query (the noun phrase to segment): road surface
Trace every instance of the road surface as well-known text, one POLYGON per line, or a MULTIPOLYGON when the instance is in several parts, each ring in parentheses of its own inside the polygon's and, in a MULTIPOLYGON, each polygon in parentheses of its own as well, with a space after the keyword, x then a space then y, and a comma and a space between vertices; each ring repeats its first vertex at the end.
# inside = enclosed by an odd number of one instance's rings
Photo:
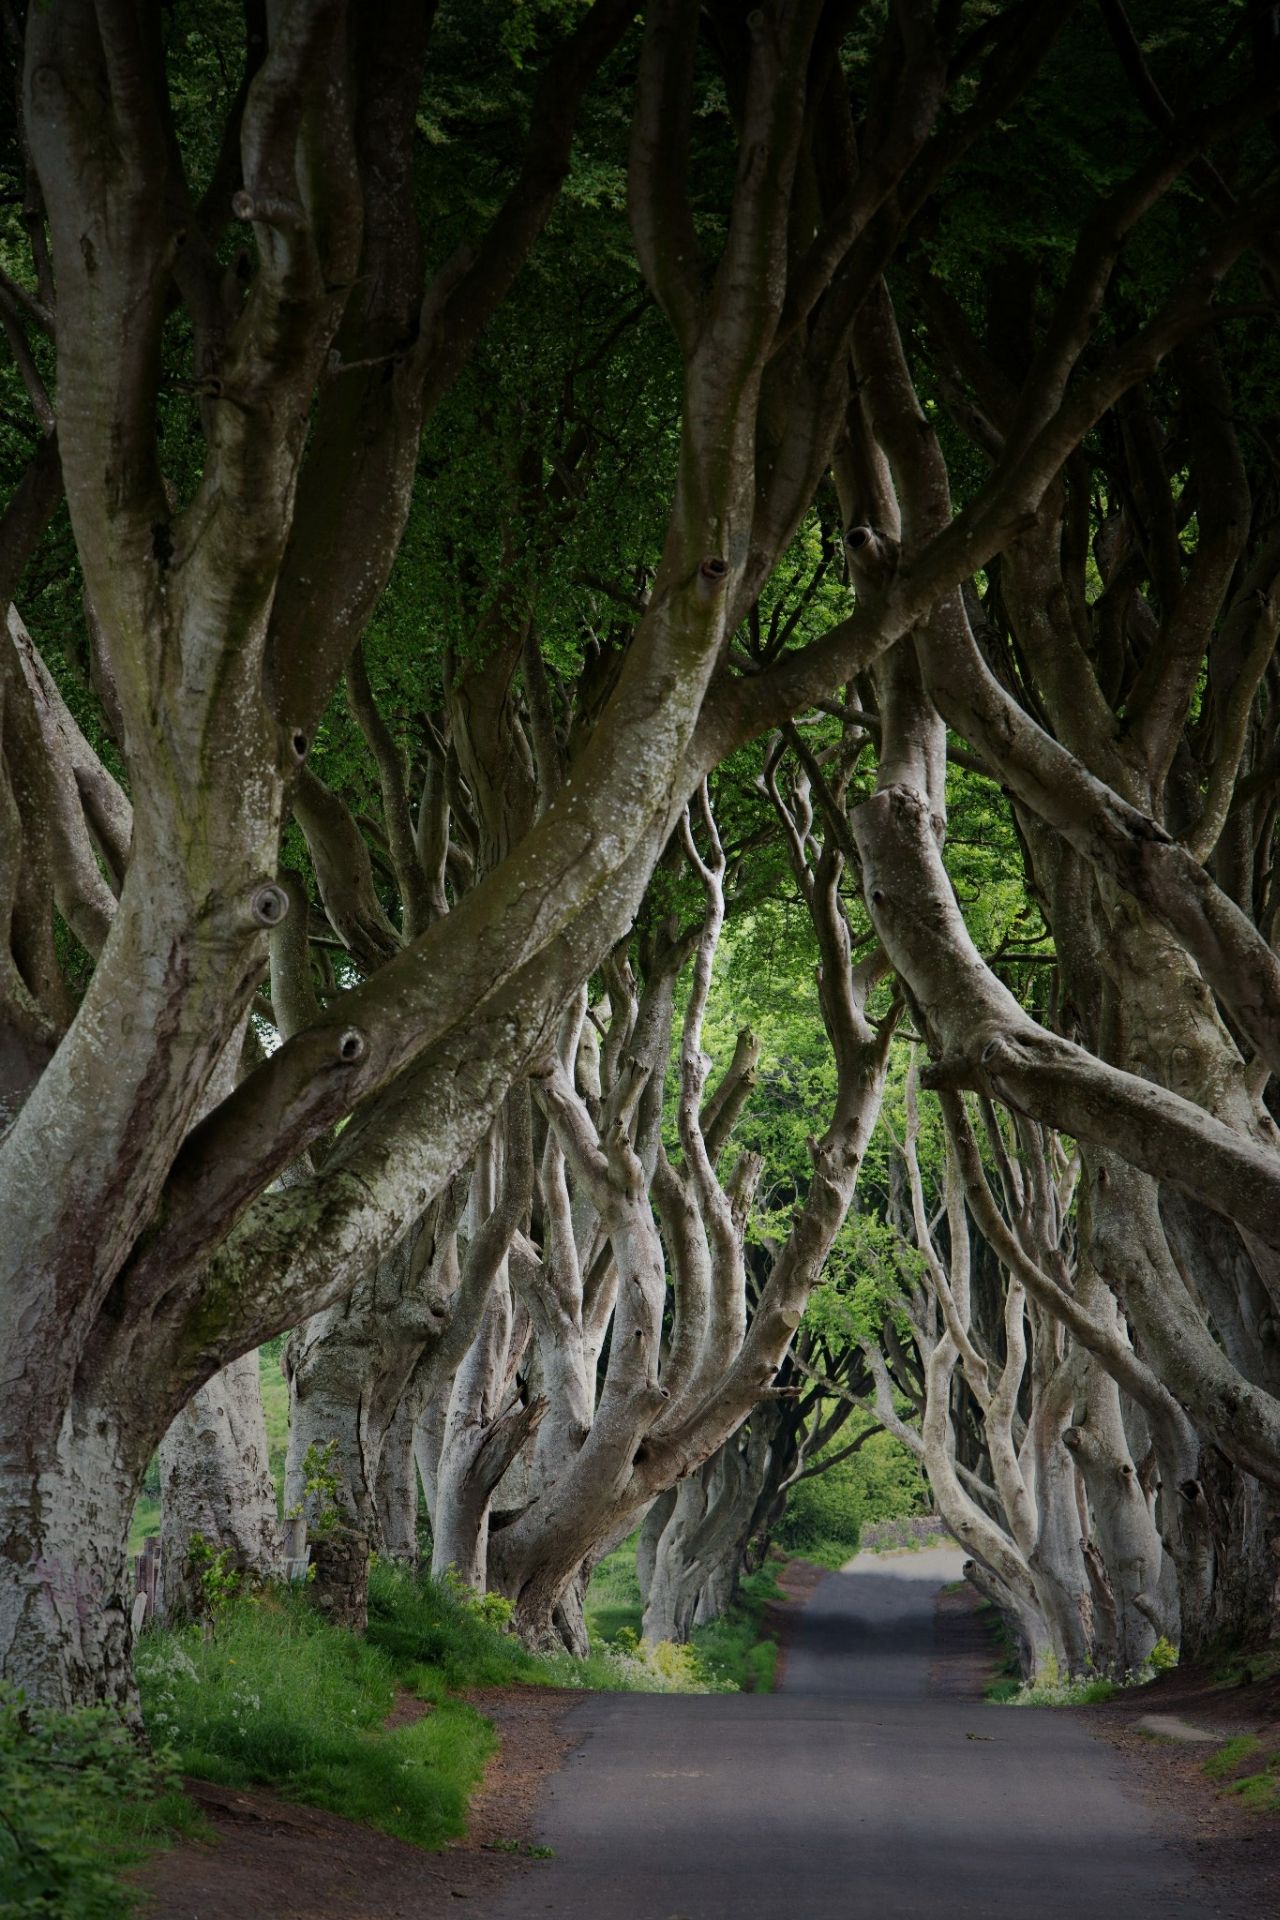
POLYGON ((1072 1714, 988 1706, 970 1686, 962 1653, 948 1675, 946 1642, 934 1640, 937 1589, 960 1574, 961 1554, 939 1550, 885 1557, 865 1555, 820 1583, 798 1623, 781 1691, 761 1696, 594 1695, 572 1711, 569 1727, 581 1742, 548 1793, 537 1836, 555 1855, 517 1875, 482 1920, 846 1920, 1208 1920, 1220 1910, 1195 1880, 1160 1813, 1126 1786, 1121 1760, 1072 1714))

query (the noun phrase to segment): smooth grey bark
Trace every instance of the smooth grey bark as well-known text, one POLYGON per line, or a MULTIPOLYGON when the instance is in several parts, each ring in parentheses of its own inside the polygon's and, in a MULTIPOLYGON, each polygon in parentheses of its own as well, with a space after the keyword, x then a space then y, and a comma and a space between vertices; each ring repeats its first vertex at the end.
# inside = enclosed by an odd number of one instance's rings
POLYGON ((270 1470, 258 1355, 249 1352, 198 1389, 170 1427, 159 1449, 162 1511, 160 1604, 164 1617, 175 1619, 201 1610, 200 1567, 191 1565, 190 1550, 196 1534, 213 1553, 229 1552, 228 1568, 248 1584, 277 1576, 281 1568, 281 1535, 275 1486, 270 1470))
POLYGON ((305 1463, 310 1449, 327 1454, 339 1487, 336 1502, 347 1523, 367 1534, 376 1547, 381 1539, 377 1493, 384 1445, 421 1350, 443 1313, 443 1304, 433 1294, 428 1260, 431 1244, 430 1226, 424 1223, 343 1300, 308 1320, 288 1339, 285 1361, 290 1390, 290 1421, 285 1490, 286 1513, 304 1502, 305 1463))
POLYGON ((384 1438, 375 1493, 380 1551, 388 1559, 415 1567, 419 1557, 419 1483, 414 1451, 414 1434, 417 1410, 407 1391, 402 1397, 384 1438))
POLYGON ((636 1559, 637 1577, 642 1603, 647 1605, 660 1539, 675 1506, 677 1489, 673 1487, 666 1490, 655 1499, 647 1511, 638 1530, 636 1559))
POLYGON ((652 1645, 667 1640, 686 1643, 694 1627, 721 1617, 732 1602, 743 1568, 746 1545, 769 1468, 772 1437, 756 1412, 743 1435, 726 1442, 698 1471, 681 1482, 657 1545, 645 1596, 642 1637, 652 1645))

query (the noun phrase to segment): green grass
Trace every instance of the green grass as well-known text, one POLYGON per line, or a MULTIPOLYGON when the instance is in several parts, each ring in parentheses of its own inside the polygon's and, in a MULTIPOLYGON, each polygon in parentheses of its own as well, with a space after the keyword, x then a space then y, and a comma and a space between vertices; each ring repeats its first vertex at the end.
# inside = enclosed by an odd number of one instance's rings
POLYGON ((1268 1752, 1259 1736, 1244 1734, 1232 1738, 1216 1749, 1203 1764, 1203 1773, 1252 1811, 1267 1813, 1280 1813, 1280 1750, 1268 1752), (1252 1770, 1243 1774, 1240 1769, 1247 1766, 1252 1770))
POLYGON ((490 1622, 462 1596, 393 1564, 378 1561, 370 1569, 368 1644, 385 1655, 399 1673, 425 1698, 441 1700, 452 1690, 546 1682, 543 1664, 515 1639, 490 1622))
POLYGON ((376 1564, 370 1574, 369 1641, 399 1663, 413 1686, 427 1697, 441 1697, 449 1689, 519 1684, 559 1686, 610 1691, 696 1692, 728 1690, 729 1682, 721 1674, 704 1669, 691 1650, 669 1647, 649 1650, 626 1643, 597 1643, 585 1659, 564 1655, 534 1655, 484 1614, 493 1601, 478 1602, 461 1591, 418 1577, 390 1564, 376 1564))
POLYGON ((1266 1813, 1280 1812, 1280 1755, 1264 1771, 1241 1778, 1231 1783, 1226 1790, 1236 1797, 1251 1811, 1266 1813))
POLYGON ((621 1633, 628 1630, 638 1638, 641 1630, 643 1607, 636 1569, 637 1534, 633 1534, 601 1562, 594 1571, 585 1597, 584 1615, 591 1644, 616 1641, 621 1633))
POLYGON ((1105 1678, 1063 1679, 1050 1676, 1026 1684, 1003 1675, 986 1689, 986 1696, 993 1704, 1019 1706, 1071 1706, 1101 1703, 1113 1698, 1120 1689, 1119 1683, 1105 1678))
POLYGON ((160 1534, 161 1528, 161 1505, 158 1488, 158 1465, 156 1471, 157 1480, 156 1491, 144 1490, 136 1505, 131 1527, 128 1550, 131 1555, 140 1553, 146 1539, 160 1534))
POLYGON ((1221 1781, 1229 1778, 1243 1761, 1253 1757, 1261 1748, 1261 1742, 1256 1735, 1241 1735, 1228 1740, 1203 1762, 1203 1770, 1210 1779, 1221 1781))
POLYGON ((742 1580, 734 1606, 720 1619, 694 1629, 691 1643, 702 1661, 711 1672, 745 1692, 769 1692, 773 1688, 779 1649, 777 1641, 763 1634, 764 1615, 770 1603, 780 1598, 776 1564, 768 1564, 742 1580))
POLYGON ((278 1336, 259 1350, 260 1377, 268 1445, 268 1460, 277 1491, 277 1501, 282 1503, 289 1426, 289 1390, 281 1365, 281 1354, 286 1336, 278 1336))
POLYGON ((469 1800, 496 1742, 492 1726, 460 1693, 468 1689, 522 1684, 647 1691, 719 1691, 731 1688, 728 1670, 766 1677, 762 1653, 739 1627, 740 1644, 724 1643, 715 1668, 694 1649, 601 1647, 586 1660, 531 1655, 502 1627, 503 1604, 430 1582, 392 1565, 371 1569, 369 1633, 362 1638, 328 1624, 311 1606, 304 1588, 277 1587, 227 1600, 210 1623, 144 1633, 135 1658, 143 1711, 155 1758, 144 1755, 109 1714, 33 1715, 0 1689, 0 1920, 124 1920, 133 1898, 118 1878, 122 1870, 177 1835, 206 1830, 196 1807, 179 1791, 182 1773, 237 1787, 270 1786, 287 1799, 325 1808, 425 1848, 436 1849, 464 1831, 469 1800), (388 1729, 387 1719, 400 1688, 417 1696, 427 1709, 421 1717, 388 1729))
MULTIPOLYGON (((742 1581, 734 1607, 721 1619, 694 1629, 690 1643, 691 1657, 686 1670, 717 1690, 770 1691, 778 1653, 777 1642, 762 1636, 763 1617, 768 1604, 779 1596, 775 1568, 768 1567, 742 1581)), ((584 1615, 593 1649, 616 1647, 631 1655, 640 1638, 643 1609, 636 1569, 636 1535, 632 1536, 597 1566, 585 1598, 584 1615)), ((658 1657, 672 1663, 677 1657, 674 1650, 658 1657)))
POLYGON ((147 1726, 153 1740, 170 1742, 181 1771, 229 1785, 269 1784, 288 1798, 330 1809, 424 1847, 437 1848, 463 1831, 469 1797, 495 1741, 488 1722, 435 1681, 416 1689, 433 1699, 433 1710, 414 1723, 388 1730, 384 1726, 398 1686, 421 1678, 412 1662, 324 1623, 302 1595, 279 1591, 227 1606, 212 1637, 196 1627, 144 1635, 137 1664, 147 1726))
POLYGON ((799 1546, 788 1546, 787 1551, 796 1557, 834 1571, 840 1570, 858 1551, 856 1535, 852 1542, 847 1535, 842 1538, 811 1537, 799 1546))

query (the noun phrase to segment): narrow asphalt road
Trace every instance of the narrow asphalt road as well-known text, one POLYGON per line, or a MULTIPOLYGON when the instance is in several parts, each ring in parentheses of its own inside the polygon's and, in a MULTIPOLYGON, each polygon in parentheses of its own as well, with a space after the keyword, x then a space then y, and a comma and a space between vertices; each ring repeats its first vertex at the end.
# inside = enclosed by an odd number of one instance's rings
POLYGON ((573 1710, 569 1725, 581 1743, 554 1782, 542 1809, 539 1838, 555 1855, 519 1874, 483 1920, 741 1920, 1209 1920, 1219 1909, 1192 1874, 1159 1813, 1127 1787, 1120 1759, 1070 1714, 989 1706, 973 1688, 962 1643, 952 1657, 934 1635, 937 1589, 960 1574, 961 1554, 942 1550, 885 1559, 866 1555, 819 1584, 799 1623, 780 1692, 759 1696, 595 1695, 573 1710))

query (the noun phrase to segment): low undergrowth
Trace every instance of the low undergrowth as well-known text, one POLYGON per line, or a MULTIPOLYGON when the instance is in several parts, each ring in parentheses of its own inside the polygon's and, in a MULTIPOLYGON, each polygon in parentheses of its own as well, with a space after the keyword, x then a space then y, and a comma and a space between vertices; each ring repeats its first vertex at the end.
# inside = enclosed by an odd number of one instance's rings
POLYGON ((58 1712, 28 1706, 18 1692, 0 1686, 0 1917, 11 1920, 115 1920, 132 1912, 132 1902, 118 1875, 170 1839, 202 1831, 204 1822, 182 1790, 168 1754, 147 1755, 105 1708, 58 1712))
POLYGON ((694 1629, 693 1646, 707 1667, 743 1692, 769 1692, 773 1688, 779 1649, 777 1641, 763 1632, 767 1607, 781 1598, 775 1564, 768 1564, 742 1580, 733 1607, 720 1619, 694 1629))
POLYGON ((1203 1771, 1212 1780, 1251 1811, 1280 1814, 1280 1747, 1272 1747, 1258 1735, 1244 1734, 1226 1741, 1204 1762, 1203 1771))
POLYGON ((998 1705, 1051 1707, 1096 1704, 1111 1699, 1121 1691, 1149 1684, 1159 1675, 1177 1664, 1177 1650, 1163 1637, 1155 1645, 1143 1666, 1118 1679, 1096 1675, 1072 1676, 1063 1672, 1052 1654, 1046 1657, 1034 1679, 1026 1681, 1006 1669, 986 1689, 987 1698, 998 1705))
POLYGON ((371 1570, 369 1640, 407 1663, 414 1689, 454 1689, 515 1684, 545 1685, 604 1691, 703 1692, 726 1690, 722 1677, 704 1668, 688 1649, 667 1643, 648 1649, 623 1632, 611 1643, 599 1642, 585 1659, 565 1654, 533 1655, 504 1629, 509 1608, 494 1596, 475 1597, 458 1583, 424 1580, 396 1566, 378 1564, 371 1570))
POLYGON ((1003 1676, 992 1682, 986 1691, 988 1699, 997 1705, 1051 1707, 1096 1704, 1112 1698, 1120 1689, 1120 1683, 1103 1677, 1084 1677, 1076 1679, 1058 1675, 1055 1670, 1026 1682, 1010 1676, 1003 1676))
POLYGON ((1222 1659, 1217 1671, 1217 1677, 1221 1685, 1232 1687, 1262 1684, 1280 1677, 1280 1646, 1271 1644, 1265 1647, 1248 1649, 1233 1648, 1222 1659))
POLYGON ((636 1565, 638 1535, 633 1534, 595 1567, 585 1598, 584 1613, 589 1636, 593 1646, 615 1642, 620 1634, 629 1631, 638 1638, 641 1630, 643 1605, 636 1565))
POLYGON ((847 1538, 810 1537, 801 1547, 788 1546, 787 1551, 795 1557, 833 1571, 840 1571, 858 1551, 858 1543, 851 1544, 847 1538))
POLYGON ((436 1583, 389 1564, 371 1568, 368 1634, 364 1639, 328 1625, 301 1594, 280 1589, 232 1600, 219 1611, 215 1624, 151 1633, 141 1643, 137 1664, 147 1726, 153 1738, 170 1743, 181 1771, 230 1786, 271 1785, 287 1798, 329 1809, 426 1848, 436 1848, 463 1832, 469 1799, 495 1743, 492 1727, 460 1694, 471 1689, 523 1685, 650 1691, 706 1691, 718 1684, 679 1649, 602 1649, 587 1660, 530 1654, 505 1628, 510 1609, 492 1596, 476 1597, 456 1583, 436 1583), (401 1688, 430 1708, 422 1718, 389 1729, 384 1723, 401 1688))
POLYGON ((144 1635, 136 1666, 150 1736, 169 1743, 183 1772, 231 1786, 271 1785, 293 1800, 333 1810, 421 1846, 437 1847, 463 1830, 469 1797, 495 1741, 488 1723, 464 1702, 451 1700, 434 1674, 323 1621, 299 1594, 274 1591, 233 1601, 220 1612, 215 1631, 196 1626, 144 1635), (400 1685, 431 1698, 436 1709, 415 1722, 389 1729, 384 1725, 400 1685))
POLYGON ((584 1612, 595 1658, 627 1663, 640 1661, 649 1672, 670 1674, 675 1691, 770 1691, 779 1650, 775 1641, 763 1635, 763 1620, 768 1605, 779 1597, 775 1568, 770 1565, 743 1579, 733 1606, 722 1618, 696 1628, 687 1647, 667 1642, 648 1649, 641 1640, 643 1605, 636 1570, 636 1539, 634 1534, 596 1568, 587 1594, 584 1612))

